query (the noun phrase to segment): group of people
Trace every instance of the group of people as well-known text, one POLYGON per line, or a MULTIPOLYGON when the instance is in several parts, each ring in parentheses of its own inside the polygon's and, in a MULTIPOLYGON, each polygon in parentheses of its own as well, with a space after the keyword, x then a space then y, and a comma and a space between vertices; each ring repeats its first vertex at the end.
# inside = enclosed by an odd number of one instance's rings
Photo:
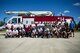
POLYGON ((47 23, 42 23, 36 24, 32 23, 31 25, 26 25, 21 23, 17 24, 15 23, 11 23, 9 22, 6 26, 6 34, 5 38, 12 37, 10 38, 19 37, 17 38, 21 37, 25 37, 38 38, 54 38, 52 37, 61 38, 69 38, 71 36, 75 37, 74 36, 74 22, 70 21, 72 22, 69 24, 65 21, 64 23, 60 22, 62 23, 56 23, 56 22, 51 24, 47 23))

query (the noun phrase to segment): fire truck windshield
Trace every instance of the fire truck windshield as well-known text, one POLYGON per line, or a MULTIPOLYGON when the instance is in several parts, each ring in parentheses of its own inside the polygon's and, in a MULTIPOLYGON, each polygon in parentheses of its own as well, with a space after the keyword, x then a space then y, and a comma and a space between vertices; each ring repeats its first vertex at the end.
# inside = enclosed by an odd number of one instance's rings
POLYGON ((13 18, 12 21, 12 23, 17 23, 17 18, 13 18))

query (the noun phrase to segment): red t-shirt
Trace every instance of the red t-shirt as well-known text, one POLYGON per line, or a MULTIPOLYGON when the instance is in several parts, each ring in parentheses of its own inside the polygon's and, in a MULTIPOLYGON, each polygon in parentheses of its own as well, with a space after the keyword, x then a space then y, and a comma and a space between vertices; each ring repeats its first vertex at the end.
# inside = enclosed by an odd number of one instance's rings
POLYGON ((25 30, 29 32, 30 30, 31 32, 31 28, 29 27, 25 28, 25 30))

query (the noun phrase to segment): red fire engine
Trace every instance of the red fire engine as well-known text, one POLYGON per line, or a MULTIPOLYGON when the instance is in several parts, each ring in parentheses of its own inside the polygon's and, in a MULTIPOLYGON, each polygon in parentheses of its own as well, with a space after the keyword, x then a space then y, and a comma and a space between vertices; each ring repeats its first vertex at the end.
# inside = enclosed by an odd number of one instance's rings
POLYGON ((17 12, 16 10, 16 12, 12 11, 8 11, 8 12, 5 13, 8 14, 18 14, 20 16, 14 16, 10 18, 7 22, 7 23, 10 22, 14 22, 18 24, 20 22, 22 22, 24 24, 31 24, 32 22, 36 23, 43 22, 50 22, 48 23, 52 22, 56 22, 55 21, 59 23, 60 22, 65 22, 65 19, 69 24, 71 20, 74 21, 73 17, 67 16, 54 16, 52 12, 50 11, 27 11, 29 12, 21 11, 17 12))

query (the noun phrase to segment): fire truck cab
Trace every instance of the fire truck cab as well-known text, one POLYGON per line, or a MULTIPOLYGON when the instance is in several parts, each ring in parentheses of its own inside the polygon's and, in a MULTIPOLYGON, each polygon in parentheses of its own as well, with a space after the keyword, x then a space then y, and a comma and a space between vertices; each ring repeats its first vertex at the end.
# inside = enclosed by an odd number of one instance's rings
POLYGON ((18 23, 22 22, 22 16, 13 16, 6 22, 8 23, 9 22, 13 23, 13 22, 18 24, 18 23))

